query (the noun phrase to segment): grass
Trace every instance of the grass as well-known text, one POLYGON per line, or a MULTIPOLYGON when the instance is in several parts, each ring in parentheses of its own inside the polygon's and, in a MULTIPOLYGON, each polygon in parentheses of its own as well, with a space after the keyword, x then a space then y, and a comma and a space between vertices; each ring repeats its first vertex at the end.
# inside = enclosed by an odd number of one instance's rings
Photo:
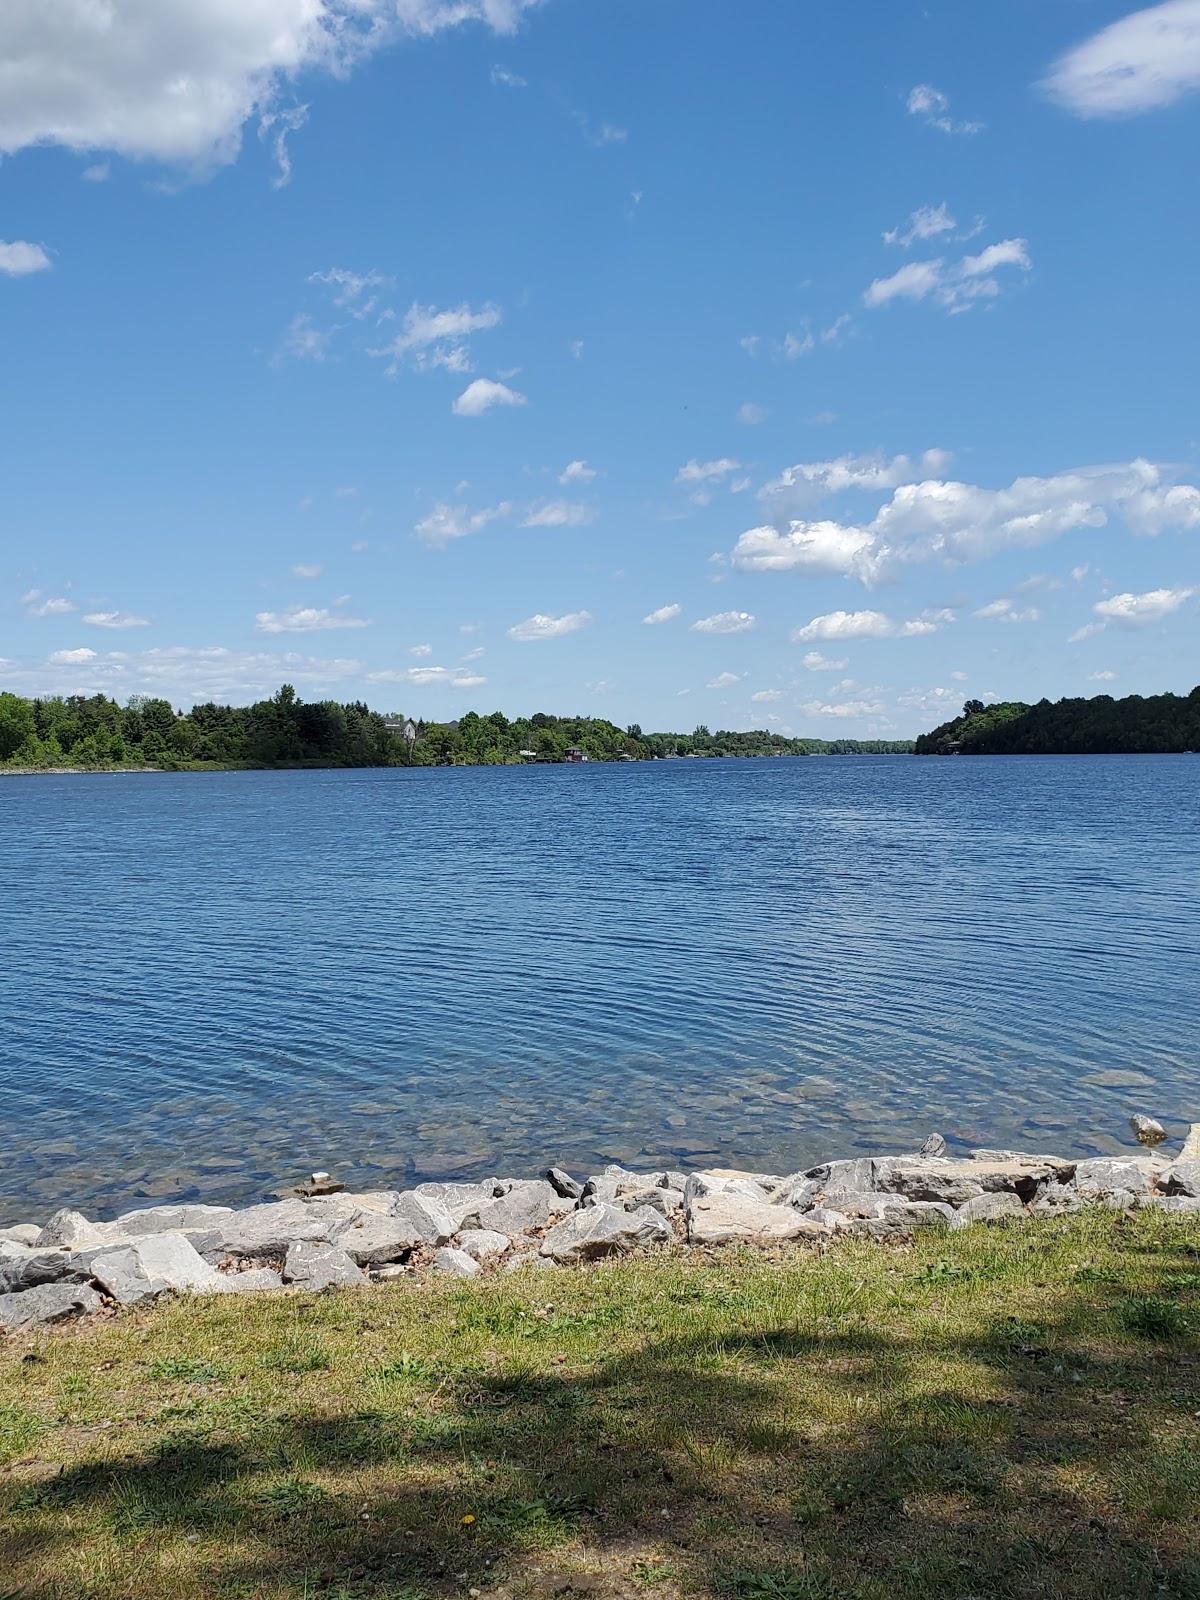
POLYGON ((180 1301, 13 1341, 0 1349, 0 1594, 30 1600, 432 1600, 477 1592, 489 1600, 687 1600, 967 1600, 971 1597, 1200 1597, 1200 1226, 1186 1217, 1100 1213, 924 1239, 906 1251, 856 1243, 825 1254, 670 1256, 571 1272, 502 1275, 482 1283, 399 1284, 323 1296, 180 1301))

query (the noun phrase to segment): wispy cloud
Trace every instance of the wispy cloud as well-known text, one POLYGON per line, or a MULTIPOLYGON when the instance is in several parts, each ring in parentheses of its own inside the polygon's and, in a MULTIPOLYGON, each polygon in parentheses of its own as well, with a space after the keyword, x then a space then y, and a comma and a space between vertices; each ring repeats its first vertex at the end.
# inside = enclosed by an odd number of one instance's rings
POLYGON ((556 616, 538 613, 508 629, 507 636, 514 641, 525 642, 548 640, 575 632, 587 626, 591 620, 590 613, 585 610, 556 616))
POLYGON ((953 315, 968 310, 978 301, 997 298, 1001 292, 1001 284, 996 274, 999 269, 1009 267, 1028 273, 1033 266, 1026 239, 1014 238, 994 243, 975 255, 965 255, 955 262, 948 262, 943 258, 907 263, 889 276, 873 280, 863 295, 863 302, 868 308, 878 309, 899 300, 921 301, 931 298, 953 315))
POLYGON ((369 626, 369 619, 355 618, 336 608, 293 607, 281 613, 266 611, 256 613, 255 623, 257 631, 274 634, 288 632, 303 633, 339 629, 359 629, 369 626))
POLYGON ((704 633, 721 634, 733 634, 745 632, 754 628, 757 619, 752 613, 730 610, 698 620, 691 625, 691 630, 704 633))
POLYGON ((415 525, 414 531, 419 538, 433 545, 441 545, 480 531, 491 523, 509 517, 513 510, 512 502, 504 501, 496 505, 472 511, 465 506, 439 502, 432 511, 415 525))
POLYGON ((659 625, 673 620, 681 616, 682 608, 677 602, 660 607, 643 617, 642 622, 646 625, 659 625))
POLYGON ((529 528, 542 527, 582 526, 592 521, 596 512, 590 507, 581 503, 555 499, 530 508, 522 520, 522 526, 529 528))
POLYGON ((94 611, 83 615, 81 620, 86 624, 97 627, 116 630, 149 626, 149 618, 113 610, 111 611, 94 611))
POLYGON ((940 132, 951 135, 974 135, 983 129, 983 123, 975 120, 955 120, 950 115, 950 100, 943 91, 926 82, 913 87, 907 98, 906 104, 909 114, 917 117, 940 132))
POLYGON ((1042 79, 1041 88, 1049 97, 1079 117, 1110 118, 1146 113, 1172 104, 1187 94, 1200 91, 1200 0, 1166 0, 1115 21, 1062 56, 1042 79))

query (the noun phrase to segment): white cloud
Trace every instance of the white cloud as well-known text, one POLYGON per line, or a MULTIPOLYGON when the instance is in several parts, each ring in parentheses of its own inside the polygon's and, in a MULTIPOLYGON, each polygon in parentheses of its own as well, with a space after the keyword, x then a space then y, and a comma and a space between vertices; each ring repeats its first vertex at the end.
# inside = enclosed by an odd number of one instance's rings
POLYGON ((858 638, 913 637, 936 632, 942 623, 953 621, 953 613, 945 611, 927 613, 921 617, 898 623, 883 613, 871 609, 852 612, 838 610, 814 618, 808 623, 794 630, 790 636, 793 642, 840 640, 858 638))
POLYGON ((889 245, 896 245, 907 249, 914 241, 932 238, 948 233, 953 233, 957 226, 956 220, 950 213, 946 202, 936 207, 925 205, 910 214, 907 227, 888 230, 883 235, 884 242, 889 245))
POLYGON ((401 331, 389 345, 389 350, 398 355, 425 349, 432 345, 453 343, 480 331, 491 330, 502 321, 502 309, 489 302, 475 312, 467 303, 440 311, 432 305, 423 306, 415 301, 405 314, 401 331))
POLYGON ((65 649, 53 652, 48 658, 50 663, 56 665, 74 665, 91 662, 97 658, 98 652, 87 647, 81 647, 73 649, 65 649))
POLYGON ((555 500, 530 508, 521 523, 525 527, 582 526, 593 520, 595 513, 590 507, 576 502, 555 500))
POLYGON ((64 597, 42 597, 40 591, 32 590, 22 597, 22 602, 29 616, 35 618, 69 614, 75 611, 75 605, 64 597))
POLYGON ((355 319, 362 320, 379 309, 379 290, 387 287, 391 280, 377 272, 358 273, 346 268, 334 267, 322 272, 315 272, 309 275, 308 282, 326 286, 331 290, 334 305, 349 312, 355 319))
POLYGON ((359 629, 370 625, 368 620, 349 616, 337 609, 303 607, 295 606, 281 613, 265 611, 256 614, 256 631, 267 633, 324 631, 334 629, 359 629))
POLYGON ((569 462, 558 476, 558 482, 564 486, 574 483, 586 483, 595 479, 597 475, 596 469, 592 468, 585 460, 574 460, 569 462))
POLYGON ((111 165, 107 160, 87 166, 81 173, 81 178, 85 181, 92 183, 102 183, 107 181, 111 173, 111 165))
POLYGON ((494 506, 472 511, 463 506, 439 502, 432 511, 415 525, 414 532, 420 538, 433 545, 443 545, 452 540, 464 537, 479 531, 494 521, 505 519, 513 512, 512 503, 505 501, 494 506))
POLYGON ((494 64, 491 69, 490 76, 490 82, 494 85, 517 89, 527 87, 527 80, 523 77, 500 64, 494 64))
POLYGON ((701 463, 692 457, 676 474, 675 481, 678 484, 702 483, 720 480, 740 468, 741 462, 731 458, 722 458, 701 463))
POLYGON ((780 701, 783 697, 782 691, 775 689, 756 691, 750 697, 752 702, 765 703, 772 703, 780 701))
POLYGON ((581 339, 575 339, 568 342, 567 348, 573 359, 578 360, 582 359, 584 351, 584 341, 581 339))
POLYGON ((752 613, 731 610, 713 615, 694 622, 691 626, 692 631, 719 634, 734 634, 749 631, 755 626, 756 619, 752 613))
POLYGON ((734 564, 748 571, 791 571, 852 576, 872 586, 904 564, 936 560, 958 563, 981 559, 1006 549, 1032 548, 1076 529, 1104 527, 1112 516, 1122 517, 1133 533, 1151 537, 1169 528, 1200 528, 1200 488, 1164 483, 1164 469, 1143 459, 1108 466, 1077 468, 1050 478, 1020 477, 1005 489, 990 489, 936 477, 899 483, 875 516, 860 523, 786 518, 793 498, 854 488, 885 487, 899 472, 907 476, 912 465, 904 457, 870 466, 870 458, 852 458, 793 467, 763 488, 762 495, 775 515, 772 523, 743 532, 731 554, 734 564))
POLYGON ((849 663, 847 658, 834 659, 826 657, 820 651, 809 651, 804 655, 802 664, 807 670, 815 672, 825 672, 842 671, 846 669, 849 663))
POLYGON ((1001 293, 1000 280, 993 275, 1000 267, 1013 267, 1027 273, 1032 270, 1027 241, 1018 237, 994 243, 977 254, 963 256, 959 261, 949 263, 943 258, 908 263, 890 276, 874 280, 863 294, 863 302, 869 308, 878 309, 900 299, 922 301, 932 296, 952 315, 968 310, 977 300, 995 298, 1001 293))
POLYGON ((897 487, 912 480, 917 474, 934 475, 945 471, 952 459, 949 452, 936 448, 925 451, 917 460, 903 454, 888 458, 880 454, 847 454, 836 458, 808 463, 797 463, 766 482, 759 497, 775 506, 784 503, 790 506, 811 502, 821 497, 856 489, 871 491, 897 487))
POLYGON ((761 424, 769 414, 768 408, 753 402, 745 402, 738 408, 737 419, 740 423, 751 426, 761 424))
POLYGON ((706 687, 710 689, 717 689, 729 687, 740 681, 740 675, 735 673, 726 671, 719 674, 707 682, 706 687))
POLYGON ((908 113, 919 117, 929 125, 946 134, 970 135, 981 131, 983 124, 977 121, 956 121, 949 116, 950 101, 944 92, 928 84, 918 84, 910 91, 906 102, 908 113))
POLYGON ((284 333, 273 359, 276 364, 286 358, 321 362, 325 360, 334 330, 319 330, 308 313, 298 313, 292 319, 284 333))
MULTIPOLYGON (((0 273, 11 277, 24 276, 51 269, 51 263, 46 251, 39 245, 22 240, 8 241, 0 240, 0 273)), ((0 82, 3 82, 3 67, 0 63, 0 82)))
POLYGON ((149 619, 132 614, 115 611, 96 611, 83 615, 81 620, 86 624, 108 629, 126 629, 149 625, 149 619))
POLYGON ((885 708, 880 702, 858 700, 836 703, 824 703, 814 700, 803 703, 800 708, 806 715, 840 718, 849 718, 880 714, 885 708))
POLYGON ((277 168, 276 176, 272 180, 272 187, 278 189, 285 187, 291 182, 292 169, 288 138, 290 134, 298 131, 307 122, 309 108, 306 104, 265 111, 260 117, 258 131, 260 140, 269 141, 277 168))
POLYGON ((396 670, 384 670, 367 673, 367 681, 376 684, 394 684, 399 683, 421 687, 432 685, 443 685, 457 689, 467 689, 477 687, 486 683, 486 678, 478 674, 462 671, 459 667, 422 666, 396 670))
POLYGON ((1101 621, 1079 631, 1075 637, 1085 637, 1110 625, 1133 628, 1147 626, 1159 621, 1176 611, 1197 592, 1195 587, 1182 586, 1173 588, 1162 588, 1138 594, 1125 592, 1097 603, 1091 609, 1101 621))
POLYGON ((186 5, 130 0, 6 0, 0 11, 0 153, 11 153, 37 145, 54 144, 82 152, 108 151, 180 165, 202 172, 235 160, 239 152, 243 126, 252 116, 277 113, 280 91, 303 72, 326 71, 343 75, 372 52, 404 36, 427 36, 470 21, 481 21, 498 33, 511 33, 537 0, 230 0, 188 0, 186 5))
POLYGON ((528 642, 544 640, 559 637, 579 630, 590 624, 591 616, 586 610, 557 617, 544 614, 535 614, 507 630, 507 636, 515 641, 528 642))
POLYGON ((318 578, 322 570, 319 564, 296 564, 291 569, 292 575, 297 578, 306 580, 318 578))
POLYGON ((1016 608, 1011 598, 1002 597, 983 606, 973 613, 975 617, 985 620, 991 620, 1006 623, 1032 623, 1040 620, 1040 612, 1035 606, 1022 609, 1016 608))
POLYGON ((480 378, 473 381, 453 403, 452 410, 455 415, 475 417, 496 406, 517 407, 527 404, 525 396, 502 383, 480 378))
POLYGON ((1109 670, 1099 670, 1088 675, 1088 680, 1095 682, 1110 682, 1115 681, 1117 674, 1109 670))
POLYGON ((272 653, 239 652, 222 647, 175 646, 130 653, 122 651, 99 652, 87 649, 57 652, 42 664, 6 668, 6 683, 30 695, 104 692, 121 699, 139 691, 166 696, 178 705, 202 700, 239 701, 276 690, 282 681, 326 692, 345 680, 361 677, 365 669, 362 661, 341 659, 322 660, 292 652, 272 653))
POLYGON ((408 653, 419 658, 426 658, 432 654, 432 646, 427 643, 419 643, 409 648, 408 653))
POLYGON ((1171 104, 1200 87, 1200 0, 1167 0, 1117 20, 1064 55, 1051 68, 1041 87, 1051 98, 1080 117, 1118 117, 1152 111, 1171 104))
POLYGON ((643 624, 650 625, 662 624, 675 619, 680 616, 682 609, 680 605, 675 603, 665 605, 649 613, 642 619, 643 624))

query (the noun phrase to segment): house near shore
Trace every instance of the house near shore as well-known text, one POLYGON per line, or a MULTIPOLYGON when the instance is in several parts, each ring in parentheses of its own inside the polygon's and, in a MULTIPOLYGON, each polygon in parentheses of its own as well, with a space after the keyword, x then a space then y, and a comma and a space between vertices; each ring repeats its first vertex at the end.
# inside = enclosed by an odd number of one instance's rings
POLYGON ((588 762, 591 758, 581 747, 568 747, 564 760, 569 764, 578 764, 588 762))

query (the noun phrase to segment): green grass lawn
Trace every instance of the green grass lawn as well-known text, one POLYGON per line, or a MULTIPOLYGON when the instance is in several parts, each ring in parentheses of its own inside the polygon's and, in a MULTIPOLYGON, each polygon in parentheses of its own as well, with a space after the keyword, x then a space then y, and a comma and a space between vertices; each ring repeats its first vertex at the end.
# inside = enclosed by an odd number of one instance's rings
POLYGON ((7 1344, 0 1353, 0 1597, 289 1597, 576 1596, 663 1600, 692 1595, 744 1600, 1200 1597, 1200 1225, 1186 1217, 1098 1214, 926 1238, 909 1250, 854 1244, 824 1254, 678 1254, 570 1272, 526 1271, 475 1284, 406 1282, 343 1294, 181 1301, 7 1344))

